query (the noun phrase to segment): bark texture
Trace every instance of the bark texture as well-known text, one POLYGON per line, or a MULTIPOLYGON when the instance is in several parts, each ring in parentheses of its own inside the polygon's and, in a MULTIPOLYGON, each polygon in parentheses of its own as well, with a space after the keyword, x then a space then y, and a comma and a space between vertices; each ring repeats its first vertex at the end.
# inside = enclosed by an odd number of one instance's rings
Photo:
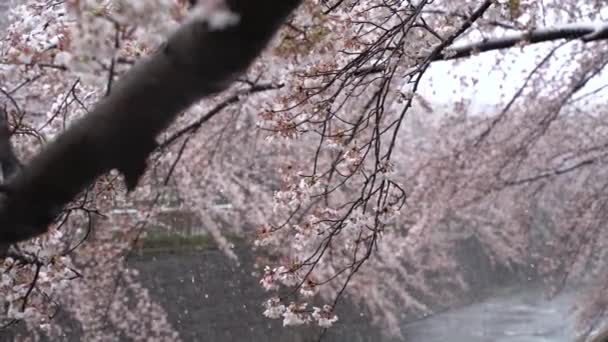
POLYGON ((95 106, 92 112, 74 124, 47 146, 15 175, 3 184, 0 202, 0 243, 14 243, 42 234, 53 220, 58 209, 64 206, 101 175, 112 169, 117 169, 124 174, 128 189, 132 190, 145 170, 147 157, 156 147, 156 136, 172 122, 176 115, 203 97, 222 91, 242 73, 261 52, 285 19, 299 4, 301 0, 227 0, 230 9, 240 17, 238 23, 220 30, 211 30, 205 21, 193 20, 179 28, 159 51, 138 63, 114 85, 110 94, 95 106))

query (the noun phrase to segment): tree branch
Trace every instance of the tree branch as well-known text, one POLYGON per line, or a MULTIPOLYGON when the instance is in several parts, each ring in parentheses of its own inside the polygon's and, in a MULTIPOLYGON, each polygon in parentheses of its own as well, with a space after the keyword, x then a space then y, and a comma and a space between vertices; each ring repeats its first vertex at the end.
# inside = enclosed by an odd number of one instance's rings
MULTIPOLYGON (((3 184, 21 169, 22 165, 21 163, 15 154, 10 140, 11 134, 8 122, 8 114, 4 108, 0 108, 0 169, 2 176, 0 183, 0 196, 4 196, 5 199, 9 194, 9 189, 3 184)), ((10 243, 0 241, 0 256, 3 256, 7 254, 10 247, 10 243)))
POLYGON ((201 18, 191 20, 178 29, 157 53, 139 62, 114 85, 110 94, 98 103, 91 112, 71 126, 54 141, 50 143, 19 172, 4 185, 9 194, 0 200, 0 242, 13 243, 42 234, 55 217, 55 213, 100 176, 112 169, 118 169, 124 176, 129 190, 133 190, 146 167, 147 156, 157 147, 156 136, 172 122, 176 115, 203 97, 222 91, 240 76, 265 47, 272 36, 285 19, 299 4, 302 0, 227 0, 228 7, 240 18, 237 24, 214 30, 201 18))
POLYGON ((15 154, 10 140, 11 134, 8 123, 8 113, 2 108, 0 108, 0 169, 2 172, 2 182, 4 183, 21 169, 22 165, 21 163, 15 154))
POLYGON ((188 133, 195 132, 205 123, 224 109, 233 104, 238 102, 241 98, 255 93, 269 90, 282 88, 283 84, 260 84, 258 85, 254 85, 250 88, 232 95, 216 105, 211 110, 201 117, 187 126, 182 128, 164 140, 158 147, 161 150, 166 148, 178 139, 188 133))
POLYGON ((599 40, 608 39, 608 25, 597 25, 576 24, 533 30, 527 32, 505 36, 505 37, 489 39, 479 42, 445 49, 438 55, 433 58, 434 61, 456 59, 466 57, 483 52, 502 49, 509 48, 522 44, 528 45, 557 40, 565 39, 570 40, 579 39, 585 43, 599 40))

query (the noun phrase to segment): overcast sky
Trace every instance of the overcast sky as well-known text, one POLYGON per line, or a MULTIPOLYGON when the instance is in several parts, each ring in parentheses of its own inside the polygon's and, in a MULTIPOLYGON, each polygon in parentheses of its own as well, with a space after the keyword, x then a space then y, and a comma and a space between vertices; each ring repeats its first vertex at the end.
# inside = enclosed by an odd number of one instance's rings
MULTIPOLYGON (((510 97, 522 84, 524 78, 540 61, 549 51, 553 45, 549 43, 544 43, 522 48, 512 48, 506 56, 501 56, 500 52, 487 52, 475 57, 462 59, 456 62, 435 62, 428 71, 427 78, 433 82, 425 82, 421 90, 421 94, 433 102, 450 102, 459 94, 481 105, 501 103, 501 96, 510 97), (463 87, 460 81, 461 76, 467 79, 476 78, 480 81, 475 86, 463 87), (501 63, 496 63, 497 58, 501 58, 501 63)), ((608 7, 600 13, 599 19, 593 21, 589 20, 573 23, 557 21, 546 25, 589 24, 606 25, 608 16, 608 7)), ((588 83, 587 87, 583 89, 581 94, 608 84, 608 76, 604 73, 588 83)), ((555 56, 565 59, 568 55, 569 47, 565 46, 558 51, 555 56)), ((467 41, 480 40, 482 36, 474 36, 475 30, 467 41)), ((603 92, 604 97, 595 97, 599 100, 605 100, 606 92, 603 92)), ((556 67, 547 72, 559 73, 556 67)), ((508 34, 500 31, 496 36, 508 34)), ((467 43, 460 41, 456 45, 467 43)))
MULTIPOLYGON (((488 52, 475 57, 468 58, 455 62, 440 62, 434 63, 428 72, 427 79, 424 83, 420 92, 427 99, 438 103, 451 102, 454 98, 462 97, 475 100, 473 102, 482 105, 495 104, 504 102, 504 95, 508 100, 523 83, 523 79, 540 61, 549 50, 548 44, 543 44, 536 47, 529 47, 523 50, 516 48, 503 57, 497 52, 488 52), (469 86, 463 87, 461 80, 463 77, 469 86), (474 85, 471 81, 474 78, 479 79, 478 83, 474 85), (496 63, 497 58, 502 59, 500 63, 496 63)), ((591 81, 580 93, 584 93, 608 84, 608 78, 605 72, 591 81)), ((566 59, 568 48, 564 47, 556 56, 566 59)), ((549 73, 558 73, 557 66, 547 71, 549 73)))

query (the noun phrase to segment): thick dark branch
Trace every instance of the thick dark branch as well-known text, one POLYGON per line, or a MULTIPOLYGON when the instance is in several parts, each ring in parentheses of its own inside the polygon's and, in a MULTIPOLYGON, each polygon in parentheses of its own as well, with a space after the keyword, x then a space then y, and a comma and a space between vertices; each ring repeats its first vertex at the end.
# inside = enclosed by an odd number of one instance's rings
POLYGON ((471 16, 466 19, 462 25, 438 46, 434 49, 430 57, 431 61, 435 60, 439 58, 440 60, 444 52, 446 47, 450 46, 454 41, 468 30, 476 21, 480 19, 487 10, 491 7, 494 1, 489 0, 485 0, 471 15, 471 16))
POLYGON ((286 17, 297 7, 301 0, 226 0, 232 11, 240 17, 237 24, 220 29, 211 30, 205 21, 191 20, 175 32, 158 52, 138 63, 112 87, 112 91, 89 114, 71 126, 54 141, 50 143, 20 172, 5 185, 9 193, 0 204, 0 242, 16 242, 36 236, 45 232, 57 209, 66 205, 83 189, 94 182, 101 174, 116 168, 124 174, 128 189, 132 190, 145 170, 147 157, 156 147, 156 136, 170 124, 177 114, 205 96, 221 91, 242 74, 263 49, 286 17))
MULTIPOLYGON (((0 183, 0 196, 2 196, 5 200, 9 194, 7 189, 4 184, 9 179, 21 169, 22 165, 15 154, 10 140, 11 134, 8 122, 8 114, 4 108, 0 108, 0 169, 2 176, 0 183)), ((10 246, 9 243, 0 241, 0 256, 6 255, 10 246)))
POLYGON ((11 177, 21 168, 21 164, 15 154, 10 140, 11 134, 8 123, 8 115, 4 109, 0 108, 0 169, 2 172, 2 184, 11 177))
POLYGON ((566 39, 569 40, 579 39, 584 42, 588 42, 600 40, 608 39, 608 25, 603 26, 579 24, 558 27, 534 30, 518 34, 509 35, 504 37, 489 39, 475 43, 446 49, 440 54, 434 57, 433 60, 447 60, 468 57, 475 54, 483 52, 508 48, 524 44, 528 45, 551 41, 566 39))

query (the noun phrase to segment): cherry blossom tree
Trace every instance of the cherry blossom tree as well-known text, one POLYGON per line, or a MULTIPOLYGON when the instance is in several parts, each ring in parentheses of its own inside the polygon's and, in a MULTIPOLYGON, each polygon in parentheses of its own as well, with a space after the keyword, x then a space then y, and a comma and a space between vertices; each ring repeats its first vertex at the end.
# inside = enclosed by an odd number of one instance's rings
POLYGON ((168 0, 133 1, 99 0, 50 2, 29 0, 15 8, 1 49, 2 89, 8 122, 0 150, 3 175, 0 241, 6 244, 0 287, 8 311, 1 313, 7 324, 23 319, 33 332, 58 337, 62 328, 51 319, 60 305, 79 319, 87 339, 113 339, 121 334, 136 340, 180 338, 125 262, 151 224, 168 189, 178 189, 185 209, 195 212, 229 257, 235 257, 227 236, 232 233, 250 237, 252 248, 260 253, 260 285, 270 293, 260 313, 289 325, 317 324, 323 332, 339 320, 334 310, 347 292, 368 307, 377 322, 396 332, 404 309, 432 314, 431 298, 454 303, 469 286, 455 255, 459 240, 473 236, 497 265, 534 267, 553 294, 571 282, 597 282, 597 291, 589 294, 592 305, 583 305, 583 334, 605 314, 605 275, 605 149, 604 68, 608 60, 608 26, 601 23, 608 11, 604 1, 387 0, 283 1, 200 0, 196 3, 168 0), (481 75, 445 75, 462 78, 462 91, 449 99, 435 99, 420 90, 441 86, 442 81, 428 77, 434 63, 448 63, 456 71, 461 59, 494 58, 499 69, 521 55, 535 62, 512 91, 497 89, 502 101, 493 109, 476 114, 464 90, 474 88, 481 75), (113 208, 136 207, 134 216, 117 215, 113 208), (438 100, 451 102, 446 115, 437 113, 438 100), (285 22, 267 50, 262 51, 281 23, 285 22), (230 204, 231 211, 219 210, 217 204, 230 204))

